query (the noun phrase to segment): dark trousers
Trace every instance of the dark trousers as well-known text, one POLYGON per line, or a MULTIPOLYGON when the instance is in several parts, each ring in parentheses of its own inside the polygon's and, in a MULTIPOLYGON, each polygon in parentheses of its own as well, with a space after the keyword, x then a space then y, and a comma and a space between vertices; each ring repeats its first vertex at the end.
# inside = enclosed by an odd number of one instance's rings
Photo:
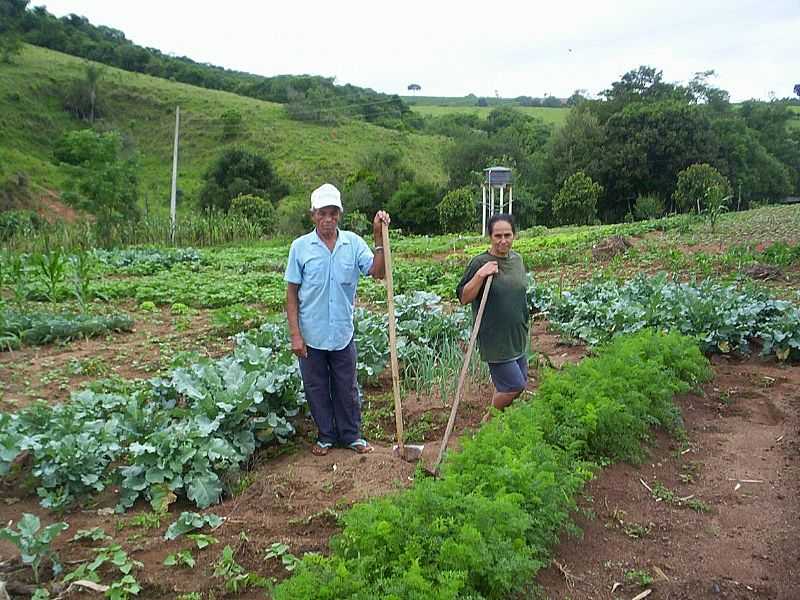
POLYGON ((361 414, 356 379, 356 346, 353 339, 344 349, 337 351, 328 351, 307 347, 307 357, 299 360, 305 395, 315 422, 319 430, 319 441, 334 444, 348 445, 360 438, 361 414))

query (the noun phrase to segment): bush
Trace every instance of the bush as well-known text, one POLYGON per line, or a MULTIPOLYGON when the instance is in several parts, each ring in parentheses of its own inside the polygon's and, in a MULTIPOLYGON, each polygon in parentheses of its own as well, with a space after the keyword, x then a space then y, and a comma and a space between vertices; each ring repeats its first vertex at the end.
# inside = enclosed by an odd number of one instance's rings
POLYGON ((342 216, 341 223, 343 229, 351 231, 363 236, 368 235, 372 230, 372 221, 362 212, 357 210, 346 211, 342 216))
POLYGON ((234 109, 229 109, 222 113, 220 117, 220 121, 222 125, 222 136, 223 140, 229 140, 238 137, 243 131, 243 118, 241 113, 234 109))
POLYGON ((704 163, 694 164, 679 172, 676 187, 672 197, 677 209, 684 213, 693 209, 702 212, 706 207, 708 194, 712 193, 715 197, 723 198, 731 194, 731 187, 727 178, 711 165, 704 163))
POLYGON ((269 234, 274 231, 276 220, 276 211, 272 203, 261 197, 249 194, 244 194, 234 198, 231 202, 229 213, 241 216, 247 219, 251 222, 259 226, 263 234, 269 234))
POLYGON ((123 144, 121 135, 115 131, 99 133, 91 129, 67 132, 56 145, 55 156, 58 160, 75 166, 74 175, 62 197, 65 202, 95 215, 97 235, 104 242, 108 240, 113 229, 122 224, 136 223, 141 216, 138 204, 138 166, 135 155, 126 159, 123 155, 123 144))
POLYGON ((655 194, 647 194, 649 195, 639 196, 636 201, 634 207, 634 215, 637 220, 643 220, 656 219, 662 217, 665 211, 665 207, 661 198, 655 194))
POLYGON ((200 194, 200 206, 205 209, 217 209, 227 212, 233 199, 241 195, 254 195, 276 202, 289 192, 287 187, 278 176, 267 158, 240 148, 233 148, 227 150, 218 158, 205 175, 205 184, 200 194))
POLYGON ((586 225, 591 224, 597 219, 597 202, 603 191, 602 186, 595 182, 582 171, 578 171, 564 181, 560 191, 556 195, 553 201, 553 212, 559 224, 567 224, 586 225))
POLYGON ((283 198, 279 203, 276 210, 276 230, 278 234, 293 235, 298 235, 310 231, 314 226, 310 216, 310 202, 307 196, 292 195, 283 198))
POLYGON ((389 202, 388 209, 393 220, 397 225, 406 231, 421 234, 427 234, 436 233, 438 229, 437 199, 438 195, 435 187, 430 184, 407 182, 402 183, 389 202))
POLYGON ((28 210, 9 210, 0 212, 0 240, 5 241, 16 235, 33 234, 41 228, 44 222, 36 212, 28 210))
POLYGON ((475 190, 466 186, 451 191, 446 194, 437 207, 439 222, 442 232, 447 233, 456 233, 474 230, 477 225, 477 216, 475 190))

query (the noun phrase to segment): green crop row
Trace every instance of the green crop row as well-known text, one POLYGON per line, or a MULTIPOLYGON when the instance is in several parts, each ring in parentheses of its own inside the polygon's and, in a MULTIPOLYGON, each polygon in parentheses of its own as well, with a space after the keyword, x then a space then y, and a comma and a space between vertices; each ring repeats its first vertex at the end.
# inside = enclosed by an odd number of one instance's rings
POLYGON ((594 357, 558 372, 547 372, 533 399, 508 409, 471 436, 461 436, 462 451, 447 454, 440 479, 425 478, 420 471, 412 489, 357 505, 343 517, 344 530, 331 541, 331 556, 305 555, 292 578, 275 588, 275 600, 365 600, 378 597, 395 600, 496 599, 512 597, 524 590, 539 569, 548 563, 548 553, 568 524, 576 495, 601 462, 635 459, 642 455, 640 445, 654 425, 671 430, 680 427, 680 416, 671 398, 710 377, 709 365, 693 341, 675 334, 667 335, 648 331, 616 340, 594 357))
POLYGON ((18 348, 21 344, 32 345, 42 345, 58 341, 63 342, 78 338, 99 336, 109 332, 132 331, 133 321, 129 316, 121 314, 103 315, 37 313, 25 313, 3 308, 0 312, 0 351, 18 348))
POLYGON ((566 336, 579 339, 593 345, 606 340, 617 334, 630 333, 649 327, 676 332, 696 338, 704 352, 750 352, 753 343, 761 346, 762 355, 775 354, 779 359, 800 358, 800 310, 790 302, 772 299, 762 291, 721 284, 710 279, 699 282, 682 283, 663 274, 652 277, 641 275, 622 283, 615 280, 596 279, 559 294, 555 287, 532 285, 528 291, 531 309, 536 312, 546 312, 551 326, 566 336))

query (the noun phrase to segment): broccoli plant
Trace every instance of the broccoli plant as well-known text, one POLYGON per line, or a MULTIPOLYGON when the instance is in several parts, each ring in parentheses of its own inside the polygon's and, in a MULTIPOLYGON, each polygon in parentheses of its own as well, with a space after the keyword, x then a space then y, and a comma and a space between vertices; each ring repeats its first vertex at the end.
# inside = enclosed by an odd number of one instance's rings
POLYGON ((51 544, 60 533, 68 528, 68 524, 64 522, 54 523, 42 529, 40 519, 35 515, 25 512, 17 524, 17 530, 6 527, 0 530, 0 539, 5 539, 17 546, 20 551, 23 563, 32 567, 36 585, 40 582, 39 570, 44 560, 48 559, 52 562, 54 575, 58 575, 62 569, 56 554, 51 548, 51 544))

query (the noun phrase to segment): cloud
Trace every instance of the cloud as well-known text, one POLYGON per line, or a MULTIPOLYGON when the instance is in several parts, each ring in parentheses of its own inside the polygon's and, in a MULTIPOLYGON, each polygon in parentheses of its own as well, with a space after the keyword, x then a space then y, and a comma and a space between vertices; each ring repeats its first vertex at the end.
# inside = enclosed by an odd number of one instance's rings
POLYGON ((780 97, 792 94, 797 33, 800 29, 800 4, 795 0, 770 2, 705 0, 665 2, 644 1, 535 3, 530 1, 492 3, 416 0, 393 4, 360 1, 260 3, 232 0, 225 3, 142 1, 134 4, 92 0, 57 0, 48 3, 48 10, 57 15, 80 13, 95 23, 122 29, 132 41, 193 59, 264 75, 311 73, 336 77, 340 83, 352 83, 391 93, 404 93, 409 82, 420 83, 423 94, 460 96, 466 94, 515 96, 552 94, 563 97, 582 87, 596 94, 629 70, 644 64, 662 69, 667 81, 688 80, 694 72, 714 68, 719 74, 718 84, 730 92, 734 100, 766 96, 773 89, 780 97))

